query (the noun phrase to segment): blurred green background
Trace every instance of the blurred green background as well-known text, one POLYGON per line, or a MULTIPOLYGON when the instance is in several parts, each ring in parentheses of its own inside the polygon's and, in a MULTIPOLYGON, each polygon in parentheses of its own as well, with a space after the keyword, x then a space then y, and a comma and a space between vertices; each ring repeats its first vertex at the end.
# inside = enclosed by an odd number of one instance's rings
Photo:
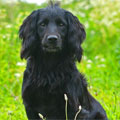
MULTIPOLYGON (((105 109, 110 120, 115 120, 120 119, 120 1, 118 0, 67 0, 61 1, 61 7, 66 9, 70 11, 79 18, 79 19, 85 26, 87 34, 87 38, 83 44, 84 53, 83 58, 80 64, 78 62, 77 65, 79 70, 84 73, 87 79, 88 83, 88 87, 93 96, 102 104, 105 109)), ((35 9, 42 8, 48 5, 46 4, 38 5, 25 3, 20 1, 16 2, 8 3, 4 3, 0 0, 0 120, 27 120, 24 108, 21 97, 21 89, 23 72, 25 68, 25 60, 21 60, 19 55, 21 46, 21 41, 18 37, 18 31, 21 24, 25 17, 31 13, 35 9)))

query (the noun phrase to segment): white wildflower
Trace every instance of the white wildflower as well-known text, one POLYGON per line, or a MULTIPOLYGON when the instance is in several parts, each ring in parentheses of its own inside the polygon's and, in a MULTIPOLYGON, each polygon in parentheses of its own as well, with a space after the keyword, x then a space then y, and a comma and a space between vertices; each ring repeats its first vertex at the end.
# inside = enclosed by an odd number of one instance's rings
POLYGON ((115 11, 111 13, 113 14, 111 15, 116 16, 117 14, 117 12, 115 11))
POLYGON ((67 102, 68 98, 66 94, 65 95, 64 93, 64 98, 67 102))
POLYGON ((91 68, 91 64, 87 64, 87 68, 91 68))
POLYGON ((89 63, 92 63, 92 61, 90 60, 86 61, 89 63))
POLYGON ((20 66, 24 66, 26 64, 23 62, 17 62, 17 64, 15 65, 20 66))
POLYGON ((85 13, 79 12, 79 14, 81 17, 85 17, 87 15, 83 14, 85 13))
POLYGON ((88 10, 90 7, 90 5, 88 5, 83 8, 86 10, 88 10))
POLYGON ((95 31, 92 30, 91 33, 92 35, 95 34, 95 31))
POLYGON ((101 61, 104 62, 106 60, 103 58, 101 58, 101 61))
POLYGON ((80 113, 82 108, 80 104, 78 110, 78 111, 75 116, 74 120, 76 120, 79 113, 80 113))
POLYGON ((66 103, 65 106, 65 110, 66 120, 68 120, 67 111, 68 98, 66 94, 64 94, 64 98, 66 103))
POLYGON ((94 87, 90 86, 89 88, 92 89, 94 87))
POLYGON ((3 34, 3 38, 6 38, 5 34, 4 36, 3 34))
POLYGON ((87 23, 85 23, 85 27, 88 28, 89 28, 89 24, 87 23))
POLYGON ((95 56, 95 59, 99 59, 99 56, 95 56))
POLYGON ((14 74, 16 77, 20 77, 21 76, 20 73, 16 73, 14 74))
POLYGON ((79 107, 80 112, 82 108, 80 104, 79 107))
POLYGON ((12 26, 8 24, 7 26, 6 24, 6 28, 11 28, 12 26))
POLYGON ((81 57, 85 60, 88 58, 85 56, 81 57))
POLYGON ((39 117, 43 120, 44 118, 42 114, 38 113, 39 117))

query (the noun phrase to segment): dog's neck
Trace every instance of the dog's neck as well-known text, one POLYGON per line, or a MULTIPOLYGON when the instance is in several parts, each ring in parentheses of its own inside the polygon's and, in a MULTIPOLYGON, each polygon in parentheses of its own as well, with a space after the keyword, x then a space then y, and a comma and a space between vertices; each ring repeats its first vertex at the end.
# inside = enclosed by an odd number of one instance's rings
POLYGON ((71 64, 75 63, 74 59, 66 54, 67 53, 62 54, 64 53, 61 54, 61 53, 56 54, 56 53, 51 54, 51 53, 40 54, 40 53, 36 56, 34 56, 34 61, 33 61, 35 65, 36 63, 37 67, 41 67, 38 69, 42 69, 42 71, 46 70, 50 71, 48 70, 52 71, 50 70, 55 69, 59 66, 66 66, 66 63, 71 64))
POLYGON ((71 57, 70 59, 67 55, 66 57, 59 54, 60 55, 52 55, 48 56, 50 55, 44 56, 40 55, 40 57, 38 56, 34 57, 30 57, 28 60, 29 66, 28 64, 30 71, 30 72, 32 76, 32 81, 36 83, 35 84, 39 86, 43 86, 47 84, 51 85, 48 87, 50 87, 56 83, 56 81, 60 81, 57 83, 61 84, 65 81, 65 77, 63 76, 69 77, 69 79, 72 75, 73 71, 77 71, 76 64, 75 66, 75 62, 71 57), (72 74, 69 74, 70 73, 72 74))

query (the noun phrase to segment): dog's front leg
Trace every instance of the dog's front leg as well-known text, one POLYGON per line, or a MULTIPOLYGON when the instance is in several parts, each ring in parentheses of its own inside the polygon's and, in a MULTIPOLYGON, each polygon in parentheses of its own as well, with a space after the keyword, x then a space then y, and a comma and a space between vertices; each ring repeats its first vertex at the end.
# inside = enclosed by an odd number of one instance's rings
POLYGON ((99 120, 97 119, 102 120, 108 120, 106 116, 99 111, 99 112, 95 110, 93 110, 89 111, 83 108, 82 107, 80 114, 79 113, 79 118, 83 120, 90 120, 94 119, 94 120, 96 119, 99 120))
POLYGON ((41 119, 40 118, 39 116, 38 113, 33 110, 31 109, 33 108, 31 108, 27 106, 26 108, 25 106, 27 116, 29 120, 43 120, 41 119))
POLYGON ((108 120, 107 116, 105 111, 98 101, 93 98, 93 96, 91 96, 88 92, 87 97, 89 100, 88 102, 85 102, 83 106, 87 105, 88 106, 87 104, 89 103, 90 107, 89 105, 89 109, 86 110, 84 107, 82 108, 80 113, 80 117, 84 118, 84 120, 96 119, 99 120, 97 119, 102 120, 108 120))

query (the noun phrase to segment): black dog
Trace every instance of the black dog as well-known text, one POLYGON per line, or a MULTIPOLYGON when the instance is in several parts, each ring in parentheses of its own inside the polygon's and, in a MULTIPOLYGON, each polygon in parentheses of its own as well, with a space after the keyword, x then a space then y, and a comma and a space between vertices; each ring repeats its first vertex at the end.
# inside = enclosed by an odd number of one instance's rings
POLYGON ((60 120, 65 119, 65 105, 64 94, 67 94, 68 98, 68 118, 73 120, 78 109, 79 105, 81 105, 82 109, 77 118, 78 119, 82 119, 86 120, 93 119, 107 119, 106 113, 102 107, 90 94, 87 89, 87 85, 86 81, 84 77, 76 68, 75 61, 80 61, 82 56, 82 51, 81 44, 85 38, 86 34, 83 26, 75 16, 71 13, 61 8, 57 5, 52 5, 46 8, 37 10, 32 12, 24 21, 19 31, 19 37, 23 40, 22 44, 21 57, 27 59, 27 65, 26 69, 24 73, 24 78, 23 82, 22 91, 23 102, 27 113, 28 119, 40 119, 38 113, 41 113, 47 119, 56 120, 60 120))

